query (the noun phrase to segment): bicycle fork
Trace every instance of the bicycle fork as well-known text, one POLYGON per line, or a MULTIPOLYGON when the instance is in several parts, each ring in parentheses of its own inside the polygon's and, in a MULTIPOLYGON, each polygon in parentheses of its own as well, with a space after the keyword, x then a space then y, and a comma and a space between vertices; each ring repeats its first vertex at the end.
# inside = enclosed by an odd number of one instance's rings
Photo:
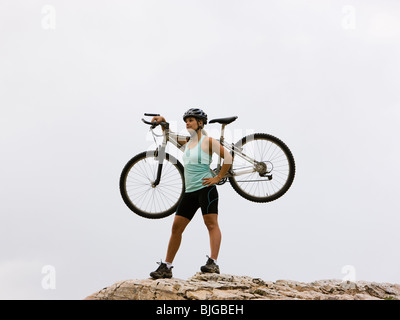
POLYGON ((156 179, 153 183, 152 186, 154 188, 160 183, 161 175, 162 171, 163 161, 165 157, 165 148, 162 147, 157 150, 156 151, 157 154, 154 156, 156 156, 158 161, 158 165, 156 179))
POLYGON ((166 134, 165 132, 163 143, 157 148, 155 152, 155 156, 158 161, 158 166, 157 170, 156 179, 153 183, 152 186, 154 188, 160 183, 161 177, 162 172, 163 162, 166 156, 166 152, 165 152, 168 139, 168 129, 170 128, 166 128, 166 134))

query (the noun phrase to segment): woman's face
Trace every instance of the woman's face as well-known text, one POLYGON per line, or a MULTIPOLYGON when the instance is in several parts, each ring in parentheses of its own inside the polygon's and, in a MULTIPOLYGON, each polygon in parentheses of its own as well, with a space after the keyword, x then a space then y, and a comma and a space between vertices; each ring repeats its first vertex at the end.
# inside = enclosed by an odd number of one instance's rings
POLYGON ((198 129, 198 126, 202 124, 202 120, 199 120, 199 124, 197 123, 197 119, 193 117, 187 117, 185 121, 186 122, 186 126, 187 130, 191 133, 198 129))

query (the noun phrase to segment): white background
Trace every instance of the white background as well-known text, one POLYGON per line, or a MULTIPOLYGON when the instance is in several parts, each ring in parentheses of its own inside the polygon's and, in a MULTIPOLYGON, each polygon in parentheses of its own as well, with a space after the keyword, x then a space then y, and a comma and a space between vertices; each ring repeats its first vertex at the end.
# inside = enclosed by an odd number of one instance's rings
MULTIPOLYGON (((351 0, 347 1, 252 0, 84 1, 31 1, 1 0, 0 5, 0 214, 0 299, 80 299, 119 280, 147 278, 165 256, 173 216, 158 221, 138 217, 126 207, 119 193, 119 176, 124 165, 134 155, 151 147, 147 126, 140 122, 144 112, 162 113, 179 131, 185 132, 181 116, 189 107, 202 107, 211 118, 230 116, 240 117, 226 129, 231 136, 249 131, 270 133, 285 141, 294 154, 298 171, 293 186, 284 197, 272 203, 258 204, 243 199, 227 184, 220 187, 219 215, 223 239, 218 262, 223 273, 260 277, 267 281, 286 279, 308 282, 323 279, 342 279, 350 275, 354 280, 400 283, 399 232, 399 159, 400 7, 398 1, 351 0)), ((182 245, 174 263, 174 277, 185 279, 197 272, 209 253, 208 235, 199 211, 184 233, 182 245)), ((206 129, 217 138, 218 125, 209 125, 206 129)))

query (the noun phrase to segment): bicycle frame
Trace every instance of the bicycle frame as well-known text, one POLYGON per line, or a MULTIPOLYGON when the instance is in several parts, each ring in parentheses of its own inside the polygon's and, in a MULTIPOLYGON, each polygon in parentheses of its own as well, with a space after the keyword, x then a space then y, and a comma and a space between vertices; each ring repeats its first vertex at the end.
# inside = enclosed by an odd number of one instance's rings
MULTIPOLYGON (((231 168, 224 177, 224 179, 234 176, 237 176, 257 172, 262 176, 272 179, 272 176, 267 174, 265 163, 257 161, 243 153, 241 148, 233 144, 226 143, 224 139, 224 133, 226 124, 222 124, 221 132, 220 136, 219 143, 230 152, 233 158, 238 156, 250 163, 251 166, 234 170, 231 168)), ((157 159, 159 162, 156 180, 153 182, 153 188, 159 184, 161 177, 163 162, 165 158, 165 152, 168 141, 181 151, 183 145, 178 142, 184 140, 188 141, 188 136, 176 134, 171 134, 169 130, 169 123, 163 122, 159 123, 164 127, 163 134, 163 143, 157 148, 156 153, 157 159)), ((221 169, 222 158, 219 154, 218 158, 217 167, 215 173, 218 174, 221 169)), ((153 137, 158 136, 153 131, 156 125, 141 119, 144 122, 153 126, 149 129, 152 131, 153 137)))

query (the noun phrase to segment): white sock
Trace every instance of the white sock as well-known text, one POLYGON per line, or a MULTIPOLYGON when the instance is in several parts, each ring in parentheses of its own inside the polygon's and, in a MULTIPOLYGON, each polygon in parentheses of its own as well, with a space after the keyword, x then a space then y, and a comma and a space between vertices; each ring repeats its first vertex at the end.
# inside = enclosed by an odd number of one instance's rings
POLYGON ((172 267, 172 263, 166 262, 164 263, 166 264, 168 269, 170 269, 172 267))

